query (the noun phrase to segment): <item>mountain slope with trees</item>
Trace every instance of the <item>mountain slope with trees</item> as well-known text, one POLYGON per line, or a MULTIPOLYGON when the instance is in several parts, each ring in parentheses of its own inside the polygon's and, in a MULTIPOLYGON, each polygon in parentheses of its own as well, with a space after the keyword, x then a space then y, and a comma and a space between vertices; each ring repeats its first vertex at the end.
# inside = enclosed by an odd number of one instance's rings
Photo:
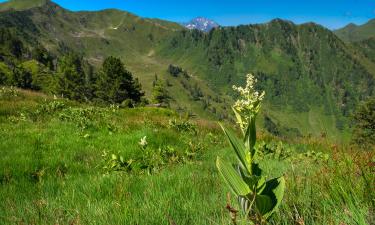
MULTIPOLYGON (((100 68, 106 57, 113 56, 122 60, 128 70, 138 79, 148 98, 153 98, 154 80, 156 76, 171 95, 169 101, 172 108, 205 117, 228 118, 228 104, 234 96, 230 86, 243 82, 247 73, 252 72, 259 81, 259 88, 267 91, 264 118, 282 128, 288 134, 301 135, 327 133, 336 135, 349 128, 348 118, 358 103, 374 95, 375 73, 375 64, 370 53, 366 53, 361 46, 345 43, 329 30, 319 25, 311 23, 299 25, 277 19, 265 24, 218 28, 206 33, 195 30, 188 30, 177 24, 161 20, 141 18, 127 12, 116 10, 106 10, 95 12, 72 12, 64 9, 49 0, 40 6, 40 1, 34 1, 36 7, 21 7, 16 10, 9 10, 10 6, 23 0, 16 0, 0 5, 0 28, 4 31, 0 37, 0 50, 2 54, 0 65, 0 80, 25 63, 34 68, 43 67, 36 71, 55 72, 60 58, 75 51, 82 59, 87 75, 90 70, 100 74, 100 68), (177 65, 178 74, 171 74, 168 70, 171 65, 177 65)), ((23 86, 31 86, 25 77, 23 86)), ((53 89, 41 84, 43 90, 53 89)), ((51 86, 57 85, 52 82, 51 86)))

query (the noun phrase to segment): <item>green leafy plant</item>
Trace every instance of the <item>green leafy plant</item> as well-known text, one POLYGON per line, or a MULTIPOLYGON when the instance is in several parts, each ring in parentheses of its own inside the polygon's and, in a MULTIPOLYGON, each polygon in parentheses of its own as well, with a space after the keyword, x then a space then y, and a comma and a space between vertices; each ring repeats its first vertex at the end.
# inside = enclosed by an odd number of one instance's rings
POLYGON ((194 134, 197 133, 197 127, 193 123, 186 119, 184 120, 171 119, 170 121, 169 119, 169 127, 172 129, 174 129, 179 132, 183 132, 194 133, 194 134))
POLYGON ((239 139, 235 134, 220 124, 232 148, 236 154, 238 160, 238 164, 234 166, 218 157, 216 163, 216 165, 221 175, 232 191, 237 197, 242 210, 250 221, 259 224, 265 223, 271 216, 279 206, 283 198, 285 187, 285 182, 284 177, 278 177, 267 181, 267 177, 256 162, 257 158, 256 137, 256 130, 255 121, 261 105, 265 92, 259 94, 254 88, 256 80, 250 73, 247 77, 247 83, 245 88, 233 86, 233 88, 239 92, 241 97, 235 104, 233 108, 237 121, 241 129, 243 138, 239 139))
POLYGON ((20 96, 20 94, 18 90, 12 86, 10 87, 1 87, 0 90, 0 100, 10 100, 12 98, 20 96))
POLYGON ((188 143, 187 149, 184 151, 178 150, 174 147, 169 145, 159 147, 155 149, 148 146, 147 136, 143 136, 138 143, 141 153, 131 158, 128 156, 123 156, 114 153, 110 154, 104 151, 102 155, 103 159, 103 168, 106 173, 115 172, 124 172, 131 173, 146 174, 151 175, 159 171, 164 167, 169 165, 178 164, 183 164, 194 160, 199 151, 203 151, 203 147, 201 143, 194 144, 191 142, 188 143))
POLYGON ((263 141, 258 144, 258 149, 259 155, 265 157, 263 158, 268 158, 280 160, 289 160, 293 159, 295 155, 297 155, 296 151, 293 146, 284 143, 280 141, 278 142, 271 142, 267 143, 263 141))

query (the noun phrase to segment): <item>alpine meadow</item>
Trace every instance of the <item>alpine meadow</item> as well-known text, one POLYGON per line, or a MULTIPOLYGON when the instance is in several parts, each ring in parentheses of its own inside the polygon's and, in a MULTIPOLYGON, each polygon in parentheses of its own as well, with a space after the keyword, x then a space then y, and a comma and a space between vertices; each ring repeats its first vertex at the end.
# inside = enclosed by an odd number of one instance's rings
MULTIPOLYGON (((314 22, 298 23, 294 20, 279 19, 276 8, 268 22, 254 23, 242 21, 232 25, 224 25, 198 15, 189 22, 159 19, 145 9, 141 16, 113 7, 114 3, 82 0, 79 5, 87 8, 77 10, 62 0, 0 0, 0 224, 69 224, 73 225, 94 224, 164 224, 171 225, 204 224, 263 225, 267 224, 326 225, 374 225, 375 219, 375 4, 369 3, 374 13, 362 24, 350 24, 332 29, 314 22), (90 5, 101 4, 103 9, 91 9, 90 5)), ((245 18, 236 4, 246 4, 238 0, 220 1, 206 9, 208 15, 225 22, 225 9, 218 7, 224 2, 238 11, 238 18, 245 18)), ((137 2, 117 0, 118 4, 138 5, 151 4, 145 0, 137 2)), ((177 18, 186 18, 185 13, 170 2, 177 18)), ((165 18, 173 18, 159 7, 165 18)), ((330 4, 317 1, 311 4, 330 4)))

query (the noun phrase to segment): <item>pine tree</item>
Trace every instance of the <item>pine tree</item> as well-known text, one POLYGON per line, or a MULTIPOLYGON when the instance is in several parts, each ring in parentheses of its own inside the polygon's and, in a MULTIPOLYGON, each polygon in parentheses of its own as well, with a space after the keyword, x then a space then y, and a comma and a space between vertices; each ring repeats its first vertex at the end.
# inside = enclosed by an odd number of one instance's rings
POLYGON ((102 101, 108 103, 114 103, 121 104, 125 99, 130 99, 136 102, 139 102, 144 94, 141 90, 141 86, 138 79, 134 79, 131 73, 125 69, 124 65, 119 58, 116 58, 111 56, 111 57, 106 58, 98 75, 96 85, 97 86, 96 97, 102 101))
POLYGON ((152 91, 152 102, 157 104, 161 104, 163 106, 169 106, 169 103, 171 98, 168 93, 163 82, 159 80, 158 79, 155 83, 155 84, 152 91))
POLYGON ((71 99, 80 101, 85 100, 85 86, 84 88, 85 80, 85 75, 82 68, 82 58, 77 55, 73 53, 70 53, 62 58, 58 66, 58 75, 57 88, 56 92, 64 97, 71 99))
POLYGON ((354 115, 354 119, 355 125, 353 132, 353 142, 358 145, 365 149, 371 150, 371 148, 375 147, 375 98, 373 97, 364 103, 360 105, 354 115))

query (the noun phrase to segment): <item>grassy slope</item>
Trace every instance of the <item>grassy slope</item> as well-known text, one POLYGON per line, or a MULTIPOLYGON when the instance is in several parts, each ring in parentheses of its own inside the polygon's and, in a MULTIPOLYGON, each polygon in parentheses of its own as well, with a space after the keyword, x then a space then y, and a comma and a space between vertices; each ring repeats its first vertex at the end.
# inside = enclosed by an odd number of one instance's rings
MULTIPOLYGON (((120 110, 113 112, 109 111, 105 121, 95 120, 98 126, 82 130, 75 123, 60 121, 58 112, 50 114, 41 114, 32 121, 26 115, 26 121, 20 117, 20 113, 27 115, 42 105, 54 101, 51 97, 32 92, 23 91, 16 97, 0 97, 0 104, 0 202, 0 224, 53 224, 165 224, 169 223, 184 224, 230 224, 229 216, 225 209, 227 188, 217 174, 214 164, 217 155, 229 159, 233 159, 232 152, 228 149, 223 136, 215 123, 202 120, 193 121, 199 126, 197 135, 176 131, 166 126, 169 119, 177 117, 173 111, 145 108, 120 110), (183 151, 194 146, 200 146, 195 159, 185 164, 168 164, 151 176, 116 172, 104 176, 102 152, 119 154, 127 158, 145 153, 137 147, 139 139, 146 135, 149 143, 148 147, 154 151, 167 146, 183 151), (106 123, 112 123, 117 127, 117 131, 109 132, 106 123)), ((304 222, 306 224, 338 224, 342 223, 371 224, 375 219, 370 217, 371 191, 362 191, 367 187, 374 186, 364 181, 363 175, 371 182, 375 179, 366 164, 373 156, 363 152, 344 152, 340 147, 332 153, 325 140, 296 142, 292 146, 299 152, 310 150, 328 152, 331 158, 327 164, 308 159, 303 159, 291 162, 268 159, 260 164, 274 176, 285 173, 287 184, 287 191, 281 209, 272 220, 272 224, 287 224, 304 222), (356 175, 358 168, 362 168, 363 176, 356 175)), ((84 108, 89 107, 70 102, 65 102, 69 107, 84 108)), ((232 204, 236 206, 234 198, 232 204)))
POLYGON ((342 39, 342 40, 350 42, 355 42, 364 40, 375 36, 375 19, 373 19, 362 25, 349 24, 343 28, 334 31, 334 33, 342 39))
POLYGON ((12 9, 15 10, 22 10, 29 9, 35 7, 44 5, 48 0, 12 0, 2 3, 0 3, 0 11, 12 9))

